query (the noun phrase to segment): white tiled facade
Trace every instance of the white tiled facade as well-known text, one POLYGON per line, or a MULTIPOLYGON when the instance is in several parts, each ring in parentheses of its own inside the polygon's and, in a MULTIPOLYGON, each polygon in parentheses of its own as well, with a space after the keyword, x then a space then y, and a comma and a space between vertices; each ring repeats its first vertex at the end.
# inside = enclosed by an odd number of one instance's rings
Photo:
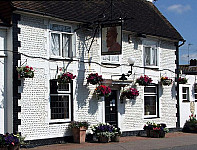
MULTIPOLYGON (((134 81, 140 76, 145 74, 152 78, 154 83, 158 84, 161 76, 168 76, 174 80, 175 76, 175 48, 174 43, 166 40, 161 40, 150 38, 137 39, 133 37, 130 43, 128 40, 129 33, 123 31, 122 51, 122 55, 120 55, 120 66, 101 64, 101 41, 100 34, 97 34, 88 55, 88 51, 92 38, 92 33, 85 30, 81 29, 76 32, 76 47, 77 57, 73 59, 74 61, 57 60, 57 61, 50 59, 49 50, 50 41, 49 40, 49 25, 51 20, 35 16, 21 15, 21 20, 18 25, 21 31, 18 37, 19 41, 21 41, 21 46, 18 51, 31 57, 27 57, 21 54, 21 61, 17 64, 27 64, 34 68, 35 72, 34 79, 28 78, 21 80, 22 84, 19 88, 19 93, 21 93, 21 98, 18 103, 21 107, 21 111, 19 114, 19 119, 21 119, 21 124, 19 127, 19 132, 29 140, 68 136, 72 134, 68 128, 68 123, 56 124, 50 124, 50 95, 49 80, 56 78, 57 67, 66 67, 68 71, 77 76, 73 83, 73 117, 75 121, 83 121, 85 120, 91 123, 91 125, 106 121, 105 118, 104 101, 95 97, 93 94, 96 85, 86 85, 86 78, 89 73, 96 72, 104 77, 104 79, 111 79, 111 75, 120 75, 123 73, 127 73, 130 68, 127 63, 128 58, 131 56, 135 58, 135 63, 133 69, 133 73, 128 79, 134 81), (154 69, 143 69, 143 45, 147 45, 149 44, 155 44, 159 50, 159 68, 154 69), (89 66, 88 60, 92 60, 89 66), (106 68, 110 66, 112 68, 106 68)), ((159 117, 152 119, 144 119, 144 87, 138 85, 136 86, 140 94, 135 100, 127 100, 122 104, 118 99, 118 124, 122 131, 126 131, 143 130, 144 124, 148 121, 153 121, 157 123, 166 123, 168 128, 175 128, 177 119, 176 114, 177 110, 176 105, 176 95, 174 82, 171 86, 161 86, 159 83, 159 117)), ((113 85, 112 89, 120 90, 119 86, 113 85)), ((75 29, 77 25, 67 23, 75 29)))

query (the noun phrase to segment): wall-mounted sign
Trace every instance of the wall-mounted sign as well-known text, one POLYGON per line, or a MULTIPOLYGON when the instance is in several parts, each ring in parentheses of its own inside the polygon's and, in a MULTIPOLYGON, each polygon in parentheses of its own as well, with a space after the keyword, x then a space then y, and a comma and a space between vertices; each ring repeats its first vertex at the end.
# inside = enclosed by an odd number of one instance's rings
POLYGON ((102 30, 101 36, 102 42, 101 47, 102 45, 101 50, 101 55, 117 55, 121 54, 122 50, 122 24, 120 23, 114 23, 112 24, 104 24, 100 27, 102 27, 101 32, 102 30))

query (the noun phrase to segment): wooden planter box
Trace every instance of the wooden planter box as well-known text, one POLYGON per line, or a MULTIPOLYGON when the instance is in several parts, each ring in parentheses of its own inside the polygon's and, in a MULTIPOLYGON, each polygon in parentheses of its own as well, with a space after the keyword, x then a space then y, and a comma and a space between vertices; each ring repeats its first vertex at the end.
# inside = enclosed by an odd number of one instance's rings
POLYGON ((112 136, 111 139, 112 142, 119 142, 120 140, 120 136, 118 135, 114 136, 112 136))
POLYGON ((101 136, 98 138, 98 142, 104 143, 108 143, 110 140, 110 138, 109 137, 101 136))
POLYGON ((9 145, 11 146, 1 147, 0 146, 0 150, 20 150, 20 145, 14 145, 16 146, 9 145))
POLYGON ((165 132, 160 130, 150 130, 150 137, 155 138, 164 138, 165 136, 165 132))
POLYGON ((73 139, 74 143, 84 143, 85 141, 86 136, 86 132, 87 128, 85 127, 82 127, 78 128, 73 128, 72 131, 73 135, 73 139))

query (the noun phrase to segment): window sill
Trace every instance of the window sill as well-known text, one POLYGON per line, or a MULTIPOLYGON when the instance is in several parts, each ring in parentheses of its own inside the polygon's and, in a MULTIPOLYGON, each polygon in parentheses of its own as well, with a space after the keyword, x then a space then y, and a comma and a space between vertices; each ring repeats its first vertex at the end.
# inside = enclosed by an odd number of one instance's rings
POLYGON ((156 119, 161 117, 156 117, 148 116, 144 116, 144 119, 156 119))
POLYGON ((182 100, 182 102, 191 102, 188 100, 182 100))
POLYGON ((159 67, 160 66, 144 66, 145 69, 157 69, 158 71, 159 67))
POLYGON ((66 121, 62 122, 49 122, 49 125, 58 124, 70 123, 72 121, 66 121))

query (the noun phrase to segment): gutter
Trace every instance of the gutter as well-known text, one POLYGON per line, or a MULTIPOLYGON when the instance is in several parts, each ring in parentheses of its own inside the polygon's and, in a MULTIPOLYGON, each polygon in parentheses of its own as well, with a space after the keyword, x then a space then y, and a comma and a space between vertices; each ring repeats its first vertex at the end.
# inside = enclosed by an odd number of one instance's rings
POLYGON ((180 129, 180 100, 179 93, 180 95, 179 86, 179 82, 178 80, 180 72, 179 61, 179 47, 180 47, 185 44, 186 40, 183 40, 181 44, 179 46, 177 41, 175 44, 176 48, 176 69, 175 71, 177 79, 177 88, 176 86, 177 90, 177 96, 176 94, 177 101, 176 109, 177 107, 177 113, 176 115, 177 119, 176 128, 179 129, 180 129))

